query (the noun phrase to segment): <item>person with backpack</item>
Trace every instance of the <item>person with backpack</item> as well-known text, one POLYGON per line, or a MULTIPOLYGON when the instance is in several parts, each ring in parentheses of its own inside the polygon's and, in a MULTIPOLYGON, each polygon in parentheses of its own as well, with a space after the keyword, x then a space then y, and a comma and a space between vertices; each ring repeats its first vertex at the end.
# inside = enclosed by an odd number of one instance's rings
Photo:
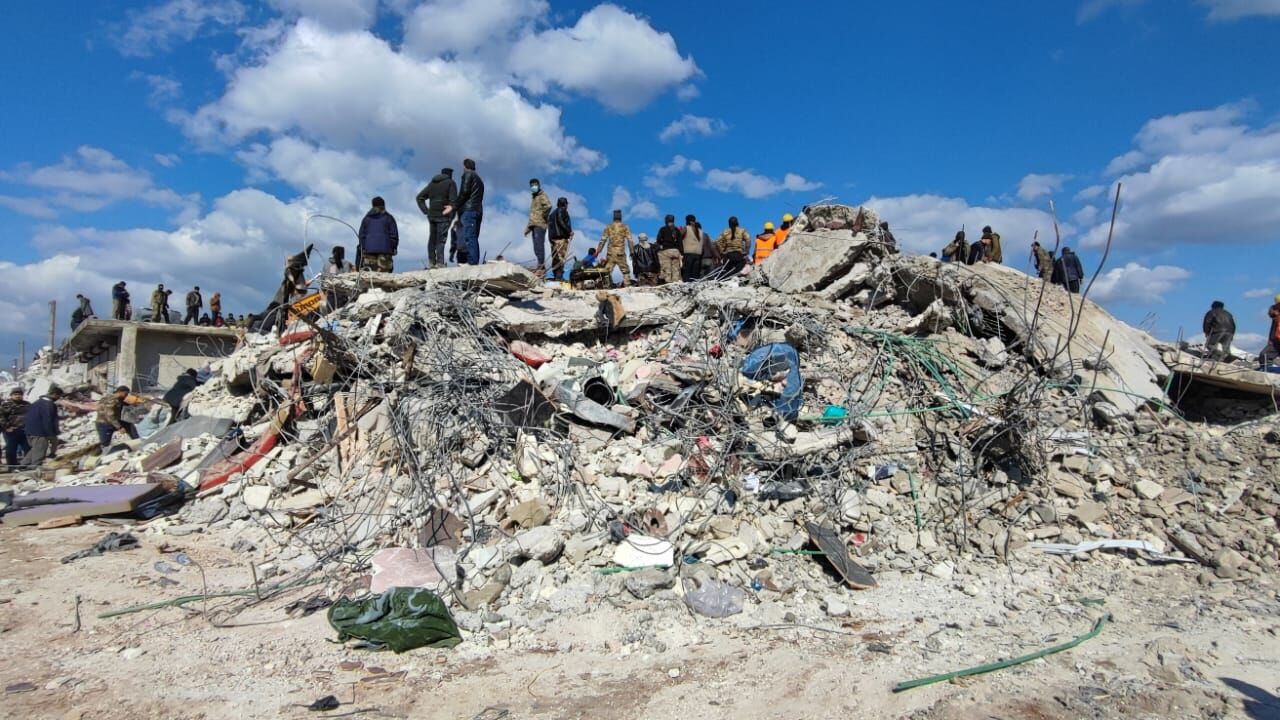
POLYGON ((458 198, 458 187, 453 178, 453 168, 443 168, 424 188, 415 198, 421 212, 426 215, 429 223, 428 264, 429 269, 446 267, 445 255, 446 237, 455 218, 458 198))
POLYGON ((552 209, 550 201, 537 178, 532 178, 530 182, 531 202, 528 221, 524 234, 532 237, 533 248, 537 263, 535 274, 544 281, 546 277, 545 251, 548 217, 552 209))
POLYGON ((565 265, 569 255, 570 243, 574 233, 568 208, 570 203, 566 197, 557 198, 556 206, 547 217, 547 226, 546 230, 551 242, 552 260, 552 275, 555 280, 561 282, 566 281, 565 270, 565 265))

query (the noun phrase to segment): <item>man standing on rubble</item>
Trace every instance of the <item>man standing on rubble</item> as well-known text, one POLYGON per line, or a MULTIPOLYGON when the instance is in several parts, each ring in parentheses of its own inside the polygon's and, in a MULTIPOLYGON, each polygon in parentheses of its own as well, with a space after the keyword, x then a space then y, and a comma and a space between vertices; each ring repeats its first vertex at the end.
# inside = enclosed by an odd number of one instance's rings
POLYGON ((1203 319, 1202 327, 1205 337, 1206 346, 1209 352, 1210 359, 1217 360, 1231 358, 1231 348, 1236 328, 1233 315, 1225 309, 1224 303, 1220 301, 1214 301, 1203 319))
POLYGON ((763 232, 755 236, 755 241, 753 253, 753 264, 758 266, 762 264, 773 251, 775 247, 775 225, 771 222, 765 222, 763 232))
POLYGON ((1270 319, 1270 326, 1267 338, 1267 343, 1260 354, 1259 359, 1260 368, 1264 371, 1268 371, 1270 365, 1274 365, 1280 357, 1280 293, 1274 297, 1274 303, 1268 310, 1268 315, 1270 319))
POLYGON ((186 313, 183 322, 184 325, 193 324, 197 324, 200 313, 203 307, 203 300, 202 295, 198 286, 194 286, 193 290, 188 292, 185 299, 186 313))
POLYGON ((432 269, 445 267, 445 247, 449 228, 455 217, 455 209, 458 199, 458 187, 452 177, 453 168, 443 168, 424 188, 416 197, 417 204, 422 213, 427 216, 430 228, 428 247, 428 267, 432 269))
POLYGON ((362 220, 358 234, 361 259, 361 269, 375 272, 390 273, 394 272, 394 257, 398 251, 398 229, 394 217, 386 211, 384 199, 379 196, 372 199, 370 209, 362 220))
POLYGON ((120 281, 112 287, 112 318, 118 320, 127 320, 126 313, 130 298, 125 281, 120 281))
POLYGON ((1038 275, 1042 280, 1047 281, 1051 278, 1053 270, 1053 260, 1049 251, 1042 247, 1038 241, 1033 241, 1031 248, 1033 263, 1037 270, 1038 275))
POLYGON ((674 215, 667 214, 664 219, 664 223, 657 233, 656 243, 659 266, 659 277, 662 284, 679 282, 681 278, 681 236, 680 229, 676 226, 674 215))
POLYGON ((478 265, 480 261, 479 236, 483 218, 484 181, 477 173, 475 160, 468 158, 463 161, 464 171, 458 193, 457 202, 459 207, 462 230, 461 246, 458 255, 458 264, 478 265))
POLYGON ((728 228, 723 231, 716 240, 716 247, 717 253, 722 260, 718 275, 722 279, 727 279, 733 277, 742 271, 745 265, 745 254, 747 245, 750 241, 750 237, 746 230, 740 227, 736 216, 731 216, 728 220, 728 228))
POLYGON ((216 292, 211 296, 209 307, 212 319, 215 325, 219 325, 221 320, 222 312, 220 292, 216 292))
POLYGON ((532 236, 533 249, 537 263, 535 273, 541 281, 546 279, 545 244, 549 215, 551 211, 551 204, 548 196, 541 188, 540 181, 533 177, 530 181, 531 202, 528 221, 524 234, 532 236))
POLYGON ((122 385, 115 388, 112 394, 103 397, 100 401, 95 424, 103 454, 109 449, 112 437, 116 431, 124 432, 131 440, 139 437, 134 424, 123 421, 122 412, 128 398, 130 391, 128 387, 122 385))
POLYGON ((22 460, 22 464, 28 467, 37 467, 47 458, 55 458, 58 445, 58 437, 60 433, 58 403, 63 398, 63 392, 59 386, 51 385, 47 393, 29 406, 24 417, 24 430, 30 448, 22 460))
POLYGON ((794 221, 794 216, 789 213, 785 213, 782 217, 781 226, 774 232, 774 238, 773 249, 775 250, 783 245, 787 240, 792 229, 792 225, 794 221))
POLYGON ((611 283, 613 269, 617 267, 621 270, 623 287, 629 287, 631 280, 627 257, 633 253, 633 243, 630 228, 622 222, 622 211, 616 208, 613 212, 613 222, 604 230, 601 240, 596 249, 598 257, 602 252, 605 259, 601 266, 603 276, 609 278, 611 283))
POLYGON ((8 399, 0 403, 0 427, 3 431, 6 464, 11 468, 17 466, 22 456, 26 454, 30 449, 24 427, 26 413, 31 404, 24 400, 24 394, 21 387, 15 387, 10 391, 8 399))
POLYGON ((166 323, 169 321, 168 308, 168 298, 172 291, 166 290, 163 284, 158 284, 157 288, 152 294, 150 300, 152 311, 151 322, 160 323, 166 323))
POLYGON ((1062 285, 1070 292, 1076 294, 1080 293, 1080 283, 1084 276, 1083 267, 1077 255, 1068 247, 1064 246, 1059 257, 1055 262, 1052 279, 1054 283, 1062 285))
POLYGON ((999 234, 994 232, 990 226, 985 226, 983 230, 981 241, 984 247, 982 262, 1002 264, 1003 257, 1002 252, 1001 239, 999 234))
POLYGON ((550 238, 552 255, 552 276, 557 281, 562 282, 566 280, 564 268, 568 258, 571 239, 574 233, 572 227, 571 218, 568 210, 569 202, 566 197, 560 197, 547 219, 547 232, 550 238))
POLYGON ((887 221, 881 221, 879 225, 880 233, 880 239, 890 253, 898 253, 898 248, 896 238, 890 230, 889 225, 887 221))
POLYGON ((690 214, 686 216, 686 223, 681 236, 682 268, 681 276, 684 282, 689 282, 701 278, 702 252, 702 234, 701 227, 694 215, 690 214))
POLYGON ((644 286, 654 286, 658 284, 659 264, 657 248, 649 242, 648 234, 641 232, 637 237, 637 244, 633 250, 631 257, 637 284, 644 286))

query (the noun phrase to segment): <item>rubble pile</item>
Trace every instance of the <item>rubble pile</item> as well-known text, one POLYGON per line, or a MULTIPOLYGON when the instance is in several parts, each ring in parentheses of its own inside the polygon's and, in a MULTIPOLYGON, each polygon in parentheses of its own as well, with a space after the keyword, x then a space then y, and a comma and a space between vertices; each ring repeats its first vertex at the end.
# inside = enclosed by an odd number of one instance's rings
MULTIPOLYGON (((334 596, 369 577, 373 592, 402 585, 435 589, 471 631, 480 608, 545 606, 555 613, 581 609, 590 597, 680 598, 701 614, 723 618, 757 597, 786 594, 837 615, 847 605, 826 596, 843 580, 855 588, 875 585, 860 573, 925 572, 948 580, 968 563, 1057 562, 1041 543, 1075 546, 1087 541, 1140 540, 1147 562, 1191 560, 1222 579, 1276 570, 1279 436, 1274 413, 1244 425, 1196 424, 1181 417, 1160 383, 1172 375, 1155 341, 1067 292, 1003 267, 950 265, 900 254, 882 241, 873 210, 823 205, 801 215, 789 240, 742 284, 710 281, 594 294, 541 286, 532 275, 507 263, 397 275, 351 274, 324 288, 347 300, 339 309, 273 336, 248 334, 234 355, 211 363, 212 378, 187 398, 189 418, 167 428, 161 441, 181 443, 181 459, 160 470, 188 496, 180 510, 139 527, 146 533, 219 532, 229 546, 254 556, 260 576, 288 583, 325 576, 334 596), (836 552, 818 538, 837 537, 836 552)), ((64 455, 57 484, 89 484, 138 475, 159 444, 145 440, 120 453, 64 455)), ((66 429, 76 447, 92 442, 92 421, 66 429)), ((21 491, 48 485, 30 478, 21 491)))

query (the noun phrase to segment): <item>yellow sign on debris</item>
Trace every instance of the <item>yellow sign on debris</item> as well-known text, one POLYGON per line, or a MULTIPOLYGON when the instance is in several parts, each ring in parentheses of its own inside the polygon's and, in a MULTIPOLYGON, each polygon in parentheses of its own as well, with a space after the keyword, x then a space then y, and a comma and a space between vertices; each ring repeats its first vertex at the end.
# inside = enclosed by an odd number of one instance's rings
POLYGON ((318 310, 323 300, 322 293, 313 293, 296 301, 289 306, 289 310, 288 317, 290 322, 296 321, 303 316, 318 310))

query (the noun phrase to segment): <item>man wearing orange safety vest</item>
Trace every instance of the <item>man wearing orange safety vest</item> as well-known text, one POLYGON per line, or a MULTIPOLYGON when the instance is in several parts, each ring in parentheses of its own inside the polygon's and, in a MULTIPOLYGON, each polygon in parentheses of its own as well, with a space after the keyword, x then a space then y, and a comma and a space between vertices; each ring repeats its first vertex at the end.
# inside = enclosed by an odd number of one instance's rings
POLYGON ((767 244, 767 251, 761 256, 759 249, 761 247, 758 236, 755 260, 755 264, 761 264, 765 258, 784 243, 789 235, 794 217, 789 213, 783 215, 781 227, 774 231, 771 223, 766 223, 766 232, 772 231, 772 241, 767 244))
POLYGON ((754 250, 754 265, 761 265, 772 252, 775 246, 774 240, 775 236, 774 226, 772 222, 766 222, 764 225, 764 231, 756 236, 754 250))

